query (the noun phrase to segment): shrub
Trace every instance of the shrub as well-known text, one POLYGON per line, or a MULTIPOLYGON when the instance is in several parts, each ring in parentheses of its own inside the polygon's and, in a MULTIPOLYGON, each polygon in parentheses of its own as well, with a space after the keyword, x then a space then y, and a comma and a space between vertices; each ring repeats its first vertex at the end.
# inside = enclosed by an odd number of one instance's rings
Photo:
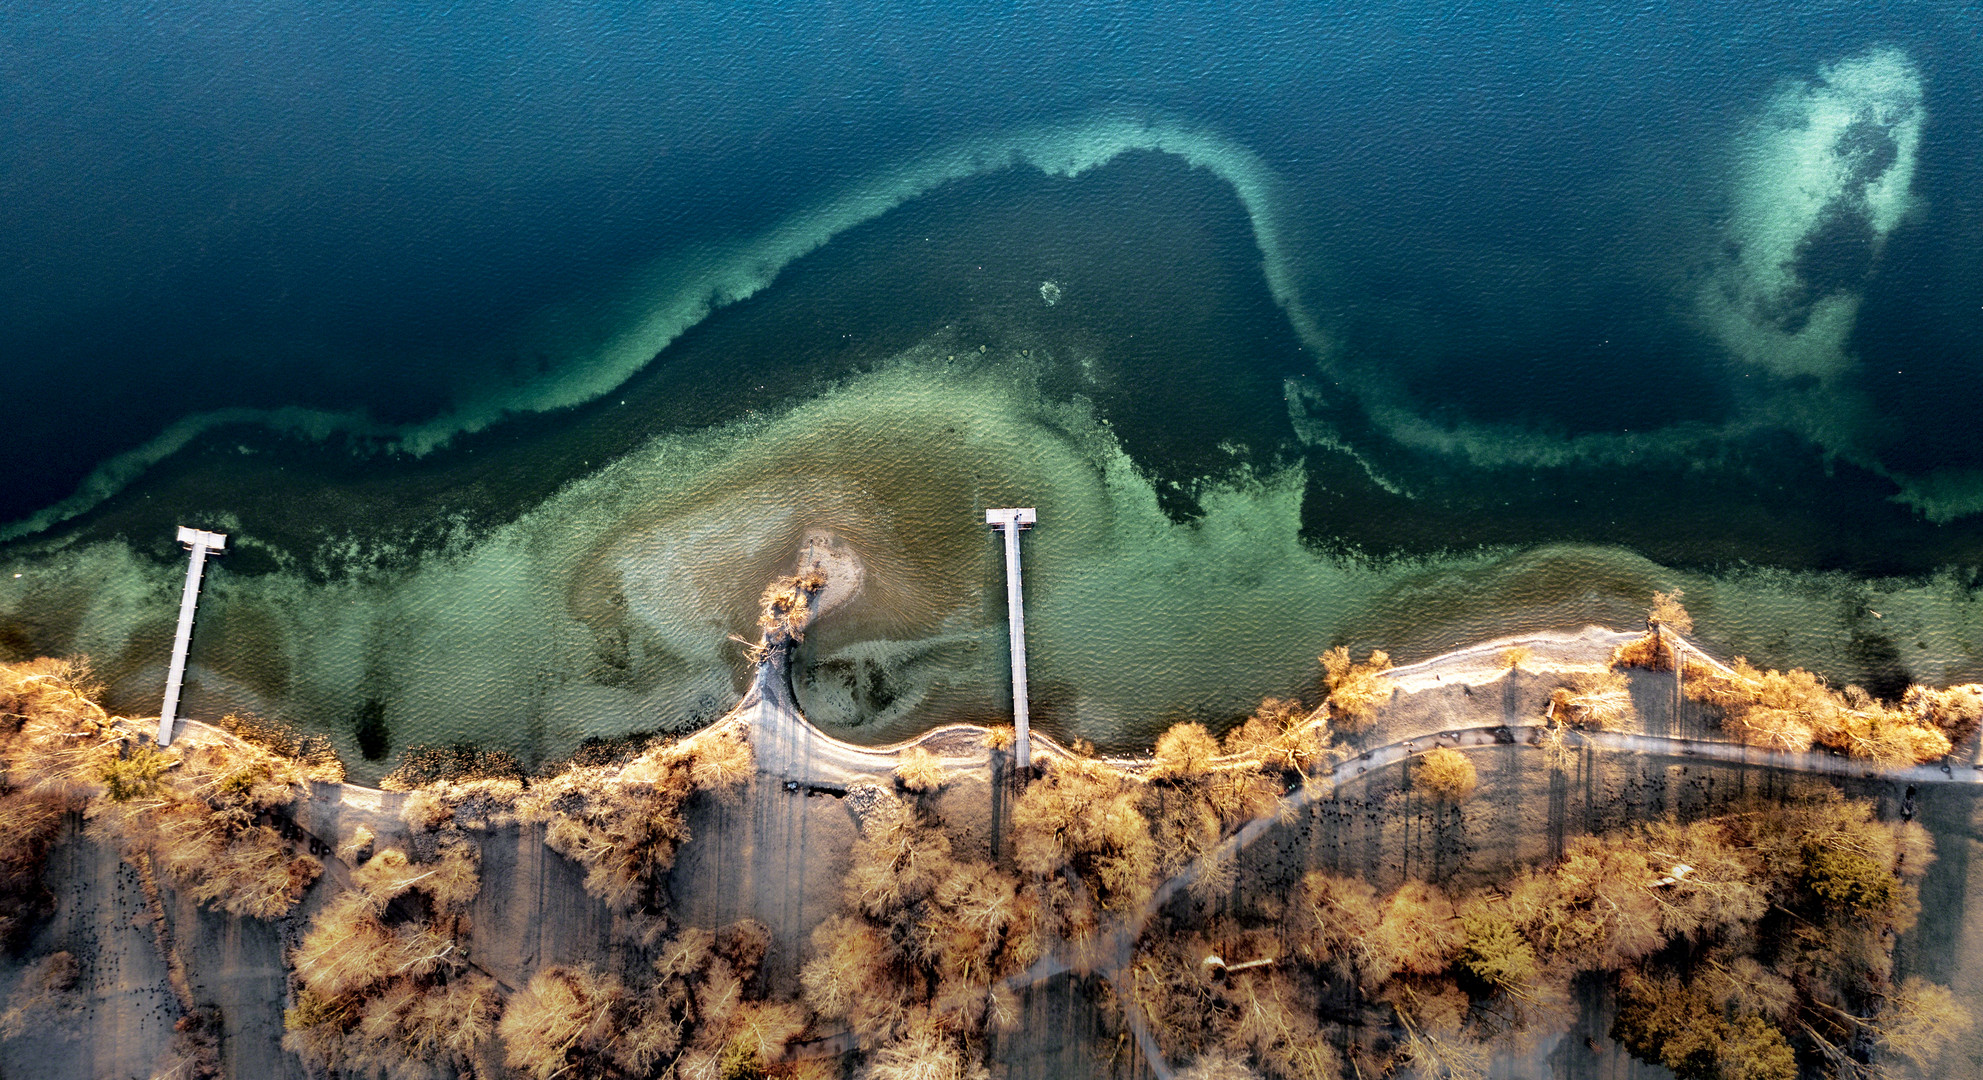
POLYGON ((1595 673, 1579 673, 1573 676, 1569 686, 1556 688, 1550 699, 1557 715, 1562 721, 1582 727, 1598 730, 1609 730, 1620 726, 1630 717, 1632 710, 1629 679, 1621 671, 1606 671, 1595 673))
POLYGON ((1664 627, 1683 635, 1693 634, 1694 626, 1691 616, 1681 604, 1684 594, 1683 590, 1677 589, 1670 593, 1655 591, 1648 614, 1648 627, 1664 627))
POLYGON ((1179 723, 1169 728, 1158 739, 1154 752, 1156 764, 1149 775, 1154 779, 1195 779, 1208 770, 1219 751, 1218 743, 1212 738, 1203 725, 1196 723, 1179 723))
POLYGON ((1762 671, 1738 656, 1728 672, 1697 663, 1687 664, 1686 696, 1721 709, 1723 728, 1744 744, 1801 752, 1818 743, 1847 755, 1889 765, 1934 761, 1950 752, 1949 738, 1920 711, 1888 708, 1854 686, 1835 693, 1815 675, 1801 669, 1762 671))
POLYGON ((1264 768, 1286 771, 1303 769, 1323 754, 1330 739, 1326 707, 1310 711, 1297 700, 1269 697, 1264 699, 1252 715, 1224 735, 1223 754, 1252 758, 1264 768))
POLYGON ((1535 952, 1508 917, 1485 909, 1477 909, 1467 913, 1462 920, 1464 943, 1460 956, 1460 965, 1483 983, 1502 990, 1522 991, 1535 979, 1538 969, 1535 952))
POLYGON ((1464 800, 1473 793, 1477 785, 1476 769, 1470 758, 1457 750, 1441 747, 1426 752, 1419 760, 1415 775, 1415 786, 1421 793, 1438 800, 1456 802, 1464 800))
POLYGON ((177 758, 150 745, 143 743, 130 747, 124 756, 105 760, 98 777, 104 788, 105 797, 120 803, 151 796, 159 790, 165 771, 177 763, 177 758))
POLYGON ((894 772, 897 782, 906 790, 919 793, 927 793, 939 790, 947 780, 947 774, 939 758, 923 746, 911 746, 902 751, 894 772))
POLYGON ((1971 683, 1938 690, 1920 686, 1910 686, 1902 700, 1902 707, 1941 730, 1952 743, 1959 742, 1975 732, 1983 720, 1983 684, 1971 683))
POLYGON ((688 800, 699 791, 730 799, 752 772, 752 755, 740 726, 731 724, 706 730, 680 743, 653 748, 621 767, 578 767, 534 785, 516 801, 519 819, 545 825, 545 843, 587 869, 586 891, 625 913, 659 908, 667 871, 673 866, 677 850, 691 838, 685 815, 688 800))
POLYGON ((1325 679, 1329 692, 1327 703, 1331 717, 1345 732, 1356 734, 1367 728, 1374 721, 1376 708, 1389 699, 1393 691, 1393 683, 1382 674, 1392 666, 1387 653, 1373 650, 1366 662, 1359 664, 1352 660, 1347 647, 1339 646, 1320 657, 1325 669, 1325 679))

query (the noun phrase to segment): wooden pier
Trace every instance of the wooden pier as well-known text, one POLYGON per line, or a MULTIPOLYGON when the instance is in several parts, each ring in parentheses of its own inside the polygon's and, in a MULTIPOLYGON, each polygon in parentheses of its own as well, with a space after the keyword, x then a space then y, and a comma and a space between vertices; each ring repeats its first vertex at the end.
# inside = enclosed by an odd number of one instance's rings
POLYGON ((178 540, 189 547, 191 553, 169 667, 158 732, 158 745, 165 746, 170 744, 192 632, 194 613, 202 581, 205 560, 209 553, 220 554, 225 553, 226 535, 183 527, 178 528, 178 540))
POLYGON ((998 508, 986 510, 986 523, 1003 533, 1008 605, 1008 621, 1011 649, 1016 767, 1023 773, 1030 768, 1029 724, 1024 621, 1019 540, 1019 532, 1036 524, 1036 508, 998 508))

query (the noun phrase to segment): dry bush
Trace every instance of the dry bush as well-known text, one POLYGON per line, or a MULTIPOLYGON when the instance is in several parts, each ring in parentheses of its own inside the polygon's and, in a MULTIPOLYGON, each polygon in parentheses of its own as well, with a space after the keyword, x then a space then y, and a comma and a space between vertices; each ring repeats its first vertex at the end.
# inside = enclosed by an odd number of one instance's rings
POLYGON ((1648 614, 1648 627, 1664 627, 1683 635, 1692 634, 1694 629, 1692 617, 1681 604, 1685 591, 1677 589, 1670 593, 1655 591, 1648 614))
POLYGON ((1465 1031, 1468 997, 1449 981, 1441 979, 1400 979, 1386 985, 1378 998, 1391 1006, 1403 1036, 1396 1048, 1396 1058, 1419 1076, 1441 1080, 1486 1080, 1489 1057, 1487 1049, 1465 1031))
POLYGON ((1905 1058, 1925 1075, 1933 1075, 1950 1044, 1973 1027, 1973 1018, 1968 1008, 1956 1000, 1948 988, 1930 983, 1918 976, 1909 976, 1897 990, 1889 995, 1885 1004, 1872 1023, 1874 1037, 1883 1054, 1905 1058))
POLYGON ((1017 1018, 1016 999, 999 981, 1023 970, 1042 955, 1041 913, 1055 902, 1037 882, 1023 892, 1017 880, 988 863, 955 859, 948 836, 920 810, 885 795, 865 816, 844 884, 844 910, 814 930, 812 954, 800 973, 806 1003, 823 1018, 846 1022, 870 1056, 869 1069, 905 1069, 916 1055, 930 1055, 946 1069, 979 1068, 982 1038, 989 1029, 1007 1029, 1017 1018))
POLYGON ((1313 967, 1332 966, 1346 972, 1361 969, 1364 948, 1383 916, 1375 889, 1363 880, 1312 870, 1304 876, 1298 900, 1288 906, 1287 918, 1290 937, 1301 957, 1313 967))
POLYGON ((611 1075, 613 1042, 632 1022, 633 1000, 619 978, 584 965, 549 967, 534 974, 527 987, 507 1004, 498 1028, 509 1067, 534 1080, 551 1080, 569 1072, 579 1076, 611 1075))
POLYGON ((1337 1080, 1340 1064, 1322 1029, 1318 1015, 1322 1003, 1312 982, 1291 972, 1273 933, 1239 931, 1215 917, 1204 934, 1176 931, 1145 936, 1126 987, 1167 1059, 1195 1061, 1194 1068, 1209 1075, 1249 1075, 1284 1080, 1337 1080))
POLYGON ((320 734, 304 734, 285 724, 258 716, 228 713, 216 725, 236 737, 277 757, 294 761, 308 780, 329 783, 343 782, 346 770, 328 738, 320 734))
POLYGON ((1329 693, 1326 704, 1337 727, 1351 735, 1361 733, 1374 721, 1377 708, 1391 698, 1394 684, 1382 674, 1392 666, 1388 654, 1380 650, 1372 652, 1366 662, 1359 664, 1353 661, 1346 647, 1338 646, 1320 657, 1325 669, 1325 680, 1329 693))
POLYGON ((325 767, 278 756, 256 744, 224 738, 189 735, 164 752, 140 738, 122 746, 123 756, 105 758, 100 769, 104 797, 92 800, 86 811, 89 835, 113 844, 129 860, 145 855, 170 882, 207 906, 235 914, 271 920, 288 914, 323 870, 316 857, 300 851, 278 824, 281 813, 307 794, 307 783, 325 767))
POLYGON ((1260 1080, 1259 1075, 1249 1068, 1245 1056, 1222 1050, 1216 1049, 1207 1052, 1192 1061, 1190 1065, 1176 1073, 1176 1080, 1260 1080))
POLYGON ((1512 671, 1518 671, 1533 657, 1533 650, 1527 646, 1513 646, 1502 649, 1498 657, 1499 664, 1502 668, 1512 671))
POLYGON ((1564 721, 1580 727, 1598 730, 1612 730, 1621 726, 1630 718, 1633 709, 1629 678, 1622 672, 1609 670, 1602 672, 1580 672, 1572 677, 1570 685, 1556 689, 1550 698, 1556 715, 1564 721))
POLYGON ((1324 709, 1309 711, 1297 700, 1267 697, 1246 721, 1228 731, 1223 742, 1223 751, 1226 756, 1252 758, 1264 768, 1280 771, 1303 771, 1324 756, 1331 737, 1324 709))
MULTIPOLYGON (((479 892, 480 848, 468 832, 509 823, 521 788, 514 780, 484 779, 438 783, 410 794, 401 811, 410 829, 407 846, 377 849, 349 876, 354 889, 335 897, 317 916, 291 957, 298 988, 294 1007, 285 1015, 285 1045, 321 1070, 396 1076, 476 1075, 493 1053, 495 1031, 505 995, 492 977, 469 966, 466 911, 479 892)), ((353 858, 375 844, 369 829, 361 827, 340 854, 353 858)))
POLYGON ((654 748, 620 767, 580 767, 536 784, 515 803, 520 820, 544 825, 546 844, 587 869, 586 890, 621 912, 658 911, 663 906, 665 878, 680 846, 691 838, 686 818, 687 803, 698 791, 731 800, 752 771, 752 755, 740 726, 732 724, 706 730, 683 742, 654 748))
POLYGON ((273 818, 303 795, 307 782, 336 773, 338 766, 320 744, 264 721, 229 718, 245 736, 218 735, 195 728, 169 750, 160 750, 144 734, 111 719, 90 698, 96 691, 81 664, 44 660, 0 667, 0 749, 5 753, 7 786, 0 789, 0 815, 20 818, 3 831, 18 843, 0 851, 0 875, 38 874, 37 847, 44 850, 53 811, 82 804, 92 837, 114 844, 128 862, 143 858, 201 903, 235 914, 271 919, 288 912, 322 870, 316 859, 295 849, 273 818), (304 753, 302 760, 278 751, 304 753))
POLYGON ((318 914, 289 959, 298 989, 294 1006, 286 1012, 283 1045, 317 1069, 402 1075, 425 1066, 472 1072, 492 1036, 503 998, 493 979, 468 967, 457 918, 449 913, 461 896, 443 893, 430 913, 403 918, 390 900, 414 888, 433 888, 434 878, 411 873, 404 855, 391 848, 376 855, 353 878, 359 890, 338 895, 318 914))
POLYGON ((897 782, 906 790, 918 793, 928 793, 938 791, 947 780, 947 773, 939 757, 922 746, 912 746, 902 751, 894 772, 897 782))
MULTIPOLYGON (((1210 852, 1230 828, 1278 810, 1283 789, 1281 769, 1267 770, 1268 758, 1282 756, 1273 746, 1283 741, 1277 734, 1267 754, 1244 754, 1218 759, 1219 746, 1200 724, 1184 723, 1171 727, 1157 742, 1156 763, 1138 806, 1156 843, 1159 873, 1169 875, 1210 852)), ((1227 864, 1204 866, 1193 884, 1194 891, 1207 896, 1220 891, 1220 882, 1230 877, 1231 865, 1227 864)))
POLYGON ((1630 667, 1653 671, 1673 671, 1674 650, 1659 632, 1655 631, 1613 649, 1610 662, 1613 667, 1630 667))
POLYGON ((504 1011, 499 1029, 507 1065, 527 1076, 546 1079, 562 1075, 624 1077, 652 1076, 665 1067, 667 1075, 710 1078, 764 1076, 805 1027, 804 1015, 794 1006, 753 1000, 747 992, 770 937, 764 926, 746 921, 715 932, 689 928, 658 946, 649 971, 626 976, 580 964, 541 970, 504 1011))
POLYGON ((1921 686, 1910 686, 1902 700, 1902 708, 1940 729, 1952 743, 1958 743, 1976 731, 1983 722, 1983 684, 1971 683, 1938 690, 1921 686))
POLYGON ((764 638, 760 649, 795 643, 802 639, 812 617, 813 600, 826 583, 825 575, 815 568, 800 574, 777 580, 767 587, 762 597, 759 625, 764 638))
POLYGON ((85 1002, 77 990, 81 968, 68 951, 56 951, 26 965, 0 1016, 0 1040, 13 1039, 29 1032, 60 1033, 72 1039, 78 1034, 70 1027, 83 1011, 85 1002))
POLYGON ((1647 619, 1647 635, 1614 649, 1611 659, 1613 667, 1634 667, 1654 671, 1673 671, 1680 647, 1677 641, 1669 642, 1662 630, 1671 630, 1680 636, 1693 633, 1692 618, 1680 604, 1683 592, 1676 590, 1670 594, 1655 591, 1647 619))
POLYGON ((1801 752, 1816 743, 1851 756, 1888 766, 1935 761, 1951 752, 1950 740, 1924 713, 1906 708, 1889 708, 1853 686, 1834 693, 1818 676, 1798 668, 1785 672, 1760 670, 1738 656, 1728 673, 1701 663, 1687 664, 1686 696, 1720 709, 1724 729, 1743 744, 1801 752))
POLYGON ((1045 878, 1069 869, 1101 908, 1114 911, 1134 910, 1151 892, 1158 854, 1148 821, 1139 807, 1141 792, 1133 780, 1102 764, 1080 761, 1055 761, 1044 777, 1028 786, 1013 808, 1010 830, 1015 863, 1022 873, 1045 878))
POLYGON ((1434 885, 1413 881, 1384 896, 1359 879, 1311 870, 1293 897, 1238 895, 1209 917, 1174 904, 1158 915, 1139 941, 1125 990, 1173 1060, 1242 1060, 1266 1076, 1293 1076, 1253 1034, 1276 1026, 1274 997, 1291 987, 1312 1017, 1322 1001, 1348 1038, 1335 1044, 1351 1069, 1373 1076, 1408 1065, 1422 1075, 1476 1075, 1494 1041, 1522 1054, 1536 1034, 1558 1031, 1575 1015, 1570 986, 1579 973, 1607 972, 1621 989, 1620 1037, 1640 1057, 1688 1076, 1794 1078, 1798 1061, 1839 1064, 1845 1048, 1878 1046, 1925 1069, 1968 1019, 1945 992, 1924 983, 1894 989, 1892 945, 1915 917, 1915 882, 1933 858, 1920 827, 1876 821, 1871 806, 1816 785, 1694 822, 1658 821, 1572 843, 1564 860, 1455 902, 1434 885), (1239 997, 1248 980, 1261 1000, 1239 997))
POLYGON ((1010 750, 1016 745, 1016 729, 1010 725, 994 725, 986 730, 981 739, 982 743, 987 749, 995 751, 1010 750))
POLYGON ((1455 749, 1440 747, 1428 751, 1420 757, 1415 773, 1414 786, 1421 794, 1438 800, 1456 802, 1462 801, 1472 794, 1478 782, 1475 766, 1469 757, 1455 749))
POLYGON ((60 798, 17 790, 0 790, 0 948, 20 948, 35 923, 52 909, 53 898, 40 881, 49 852, 62 827, 65 812, 60 798))
POLYGON ((1436 886, 1421 881, 1408 881, 1383 901, 1379 923, 1363 943, 1363 973, 1378 982, 1395 973, 1434 975, 1453 965, 1464 942, 1463 929, 1451 900, 1436 886))
POLYGON ((1188 722, 1174 725, 1158 738, 1155 748, 1156 765, 1149 774, 1152 779, 1195 779, 1206 772, 1219 752, 1218 744, 1201 724, 1188 722))

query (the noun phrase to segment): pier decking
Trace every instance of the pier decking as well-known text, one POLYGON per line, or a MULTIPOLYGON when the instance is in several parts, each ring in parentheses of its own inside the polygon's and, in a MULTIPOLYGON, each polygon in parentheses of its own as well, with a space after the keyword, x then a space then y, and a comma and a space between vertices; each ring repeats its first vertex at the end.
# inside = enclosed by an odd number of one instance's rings
POLYGON ((1008 605, 1008 616, 1013 684, 1015 743, 1015 764, 1022 773, 1030 768, 1030 744, 1023 602, 1018 533, 1036 523, 1036 508, 997 508, 986 510, 986 523, 1003 534, 1008 605))
POLYGON ((190 560, 184 587, 161 712, 157 740, 160 746, 169 745, 189 648, 195 609, 202 581, 205 560, 208 553, 220 554, 225 552, 227 535, 183 527, 178 528, 178 540, 190 548, 190 560))

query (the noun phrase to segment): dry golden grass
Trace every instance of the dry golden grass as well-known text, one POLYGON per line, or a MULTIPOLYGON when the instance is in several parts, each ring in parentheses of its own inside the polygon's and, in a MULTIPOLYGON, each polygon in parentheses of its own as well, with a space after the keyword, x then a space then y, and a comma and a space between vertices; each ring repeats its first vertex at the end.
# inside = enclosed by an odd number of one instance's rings
POLYGON ((38 919, 52 910, 52 896, 40 882, 47 855, 63 824, 64 806, 60 798, 17 790, 0 790, 0 947, 17 948, 25 944, 25 938, 38 919))
POLYGON ((1338 646, 1322 656, 1328 690, 1327 706, 1337 727, 1348 734, 1357 734, 1368 728, 1375 719, 1376 709, 1391 698, 1395 685, 1383 673, 1392 667, 1388 654, 1380 650, 1372 652, 1366 662, 1359 664, 1353 661, 1346 647, 1338 646))
POLYGON ((1250 759, 1263 768, 1276 771, 1304 771, 1323 757, 1331 737, 1324 710, 1309 711, 1296 700, 1268 697, 1245 721, 1226 732, 1222 747, 1224 756, 1250 759))
POLYGON ((1152 779, 1195 779, 1204 775, 1211 767, 1214 759, 1219 753, 1219 745, 1202 724, 1186 722, 1173 725, 1158 738, 1154 753, 1156 764, 1149 774, 1152 779))
POLYGON ((826 583, 825 575, 816 568, 794 576, 778 579, 767 587, 762 597, 759 624, 763 637, 763 647, 794 643, 802 639, 812 617, 814 599, 826 583))
POLYGON ((1833 692, 1818 676, 1798 668, 1783 672, 1759 669, 1738 657, 1727 673, 1700 663, 1687 664, 1686 696, 1721 709, 1724 730, 1745 744, 1780 750, 1804 751, 1816 744, 1882 765, 1906 765, 1935 761, 1953 749, 1948 736, 1932 721, 1932 710, 1885 706, 1854 686, 1833 692))
POLYGON ((27 964, 0 1014, 0 1041, 16 1038, 31 1031, 43 1034, 62 1034, 69 1038, 77 1037, 71 1025, 83 1013, 85 1002, 76 991, 81 970, 72 954, 66 951, 56 951, 27 964))
POLYGON ((1652 627, 1664 627, 1682 635, 1693 634, 1694 624, 1691 616, 1681 604, 1685 591, 1677 589, 1670 593, 1655 591, 1648 614, 1648 624, 1652 627))
POLYGON ((1511 671, 1521 670, 1522 666, 1532 658, 1533 650, 1526 646, 1514 646, 1502 649, 1498 658, 1501 667, 1511 671))
POLYGON ((1428 751, 1418 759, 1414 777, 1414 786, 1420 793, 1432 798, 1452 802, 1462 801, 1472 794, 1478 782, 1475 766, 1470 758, 1457 750, 1441 747, 1428 751))
POLYGON ((902 751, 893 774, 897 781, 905 790, 917 793, 929 793, 937 791, 947 782, 948 774, 937 755, 920 746, 912 746, 902 751))
POLYGON ((533 786, 515 803, 519 820, 544 826, 546 844, 587 869, 586 890, 622 912, 658 911, 664 903, 665 875, 691 834, 685 817, 688 800, 700 792, 721 799, 734 799, 754 768, 750 748, 739 726, 708 730, 680 743, 652 748, 622 766, 576 767, 533 786))
POLYGON ((1645 636, 1614 648, 1611 658, 1611 665, 1615 667, 1631 667, 1654 671, 1673 671, 1673 651, 1658 633, 1650 633, 1645 636))
POLYGON ((1952 743, 1960 742, 1975 732, 1983 720, 1983 684, 1964 684, 1939 690, 1921 686, 1910 686, 1902 700, 1902 708, 1940 729, 1952 743))
POLYGON ((1611 730, 1623 726, 1631 717, 1633 708, 1628 677, 1622 672, 1609 670, 1602 672, 1581 672, 1573 675, 1569 686, 1556 689, 1550 697, 1556 715, 1561 721, 1594 730, 1611 730))

